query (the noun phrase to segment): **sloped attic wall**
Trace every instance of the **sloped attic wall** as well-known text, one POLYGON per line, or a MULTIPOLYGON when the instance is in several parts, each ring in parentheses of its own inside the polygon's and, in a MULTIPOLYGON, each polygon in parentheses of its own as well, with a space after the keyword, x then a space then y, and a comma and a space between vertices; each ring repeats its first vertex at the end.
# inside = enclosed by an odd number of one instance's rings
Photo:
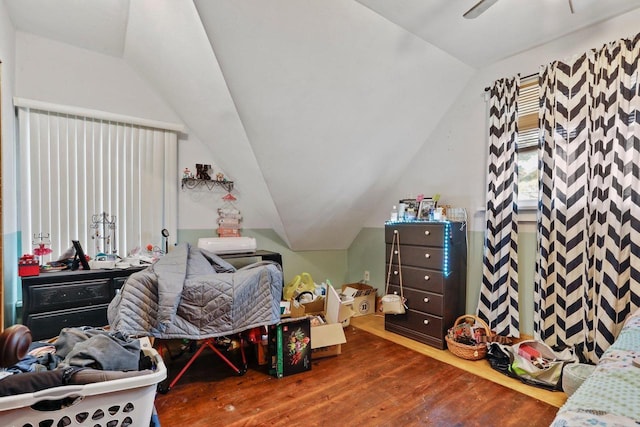
MULTIPOLYGON (((179 116, 189 129, 190 138, 201 140, 204 144, 180 144, 180 168, 189 167, 193 169, 195 163, 212 164, 215 171, 222 171, 236 183, 234 193, 238 198, 244 219, 243 226, 251 228, 271 228, 286 241, 285 232, 238 114, 215 55, 207 39, 193 2, 158 1, 151 0, 130 2, 128 28, 123 59, 147 80, 179 116)), ((208 229, 213 233, 221 194, 216 192, 203 194, 180 192, 179 228, 184 229, 208 229)))
POLYGON ((370 212, 379 209, 379 201, 388 191, 426 140, 472 73, 472 69, 432 45, 402 29, 359 3, 331 0, 321 2, 280 0, 265 2, 228 0, 195 2, 249 141, 279 214, 291 247, 295 250, 348 248, 370 212))
MULTIPOLYGON (((29 65, 24 79, 35 84, 20 87, 41 94, 57 92, 58 102, 111 110, 112 97, 119 96, 118 102, 147 88, 154 92, 147 103, 165 109, 189 127, 189 138, 203 141, 202 157, 227 172, 236 183, 245 216, 245 226, 271 228, 294 250, 347 249, 368 215, 378 208, 378 203, 427 138, 472 73, 471 68, 356 2, 279 0, 267 2, 242 1, 186 2, 139 0, 130 3, 122 67, 131 66, 141 88, 111 92, 98 79, 113 81, 104 70, 82 63, 68 75, 84 71, 84 76, 73 83, 57 72, 73 67, 74 57, 60 65, 49 55, 54 74, 38 80, 36 68, 29 65), (99 83, 80 94, 66 88, 90 81, 99 83), (64 102, 75 96, 84 96, 84 103, 64 102), (59 83, 53 87, 41 87, 55 78, 59 83)), ((185 218, 181 217, 179 227, 214 227, 215 210, 187 198, 185 218)), ((133 98, 122 113, 145 101, 133 98)), ((190 148, 190 158, 199 151, 190 148)))

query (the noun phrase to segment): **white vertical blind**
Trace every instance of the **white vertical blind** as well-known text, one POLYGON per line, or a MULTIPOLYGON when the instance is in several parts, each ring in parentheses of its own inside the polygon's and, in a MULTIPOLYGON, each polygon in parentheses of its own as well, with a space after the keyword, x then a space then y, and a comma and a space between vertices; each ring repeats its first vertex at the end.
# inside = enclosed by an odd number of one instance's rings
POLYGON ((175 130, 161 129, 27 107, 18 107, 20 152, 20 215, 23 253, 31 253, 33 249, 32 240, 35 233, 50 233, 53 260, 71 246, 71 240, 80 240, 87 254, 96 255, 95 230, 91 228, 92 216, 104 213, 116 217, 116 238, 115 245, 118 255, 125 257, 131 249, 149 244, 161 246, 161 230, 166 227, 175 237, 177 224, 177 134, 175 130))

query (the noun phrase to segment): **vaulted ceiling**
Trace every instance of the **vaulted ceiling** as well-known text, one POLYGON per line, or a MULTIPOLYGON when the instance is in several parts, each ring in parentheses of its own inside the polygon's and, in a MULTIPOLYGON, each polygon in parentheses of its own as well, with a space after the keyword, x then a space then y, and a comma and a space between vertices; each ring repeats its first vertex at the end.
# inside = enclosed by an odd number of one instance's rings
POLYGON ((398 179, 477 69, 640 6, 640 0, 615 1, 573 0, 574 14, 565 0, 499 0, 475 20, 463 19, 463 15, 477 0, 107 0, 4 0, 16 29, 123 59, 150 83, 195 135, 210 147, 221 167, 238 183, 244 197, 252 199, 264 218, 294 250, 348 248, 368 213, 398 179))

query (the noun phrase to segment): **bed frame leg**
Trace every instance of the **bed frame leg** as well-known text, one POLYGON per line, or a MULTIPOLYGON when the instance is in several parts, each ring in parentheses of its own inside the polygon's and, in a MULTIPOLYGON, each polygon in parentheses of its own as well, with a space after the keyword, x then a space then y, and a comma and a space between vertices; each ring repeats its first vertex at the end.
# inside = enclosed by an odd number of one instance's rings
POLYGON ((240 368, 236 367, 220 350, 214 346, 215 338, 209 338, 204 340, 198 349, 189 360, 187 363, 170 383, 168 387, 159 387, 159 392, 164 394, 174 387, 175 385, 186 372, 193 363, 207 347, 209 348, 229 366, 234 372, 240 376, 244 375, 247 371, 248 367, 246 357, 244 350, 244 340, 241 334, 240 337, 240 348, 242 359, 242 367, 240 368))

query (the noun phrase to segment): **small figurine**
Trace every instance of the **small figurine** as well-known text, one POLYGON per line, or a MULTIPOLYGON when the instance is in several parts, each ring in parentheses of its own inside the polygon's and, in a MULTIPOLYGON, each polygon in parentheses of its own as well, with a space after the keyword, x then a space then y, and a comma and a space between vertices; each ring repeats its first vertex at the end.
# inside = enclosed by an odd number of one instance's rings
POLYGON ((219 173, 216 174, 216 180, 220 182, 221 182, 225 181, 224 174, 219 172, 219 173))
POLYGON ((183 174, 183 179, 186 179, 193 178, 193 175, 189 168, 185 168, 183 174))

